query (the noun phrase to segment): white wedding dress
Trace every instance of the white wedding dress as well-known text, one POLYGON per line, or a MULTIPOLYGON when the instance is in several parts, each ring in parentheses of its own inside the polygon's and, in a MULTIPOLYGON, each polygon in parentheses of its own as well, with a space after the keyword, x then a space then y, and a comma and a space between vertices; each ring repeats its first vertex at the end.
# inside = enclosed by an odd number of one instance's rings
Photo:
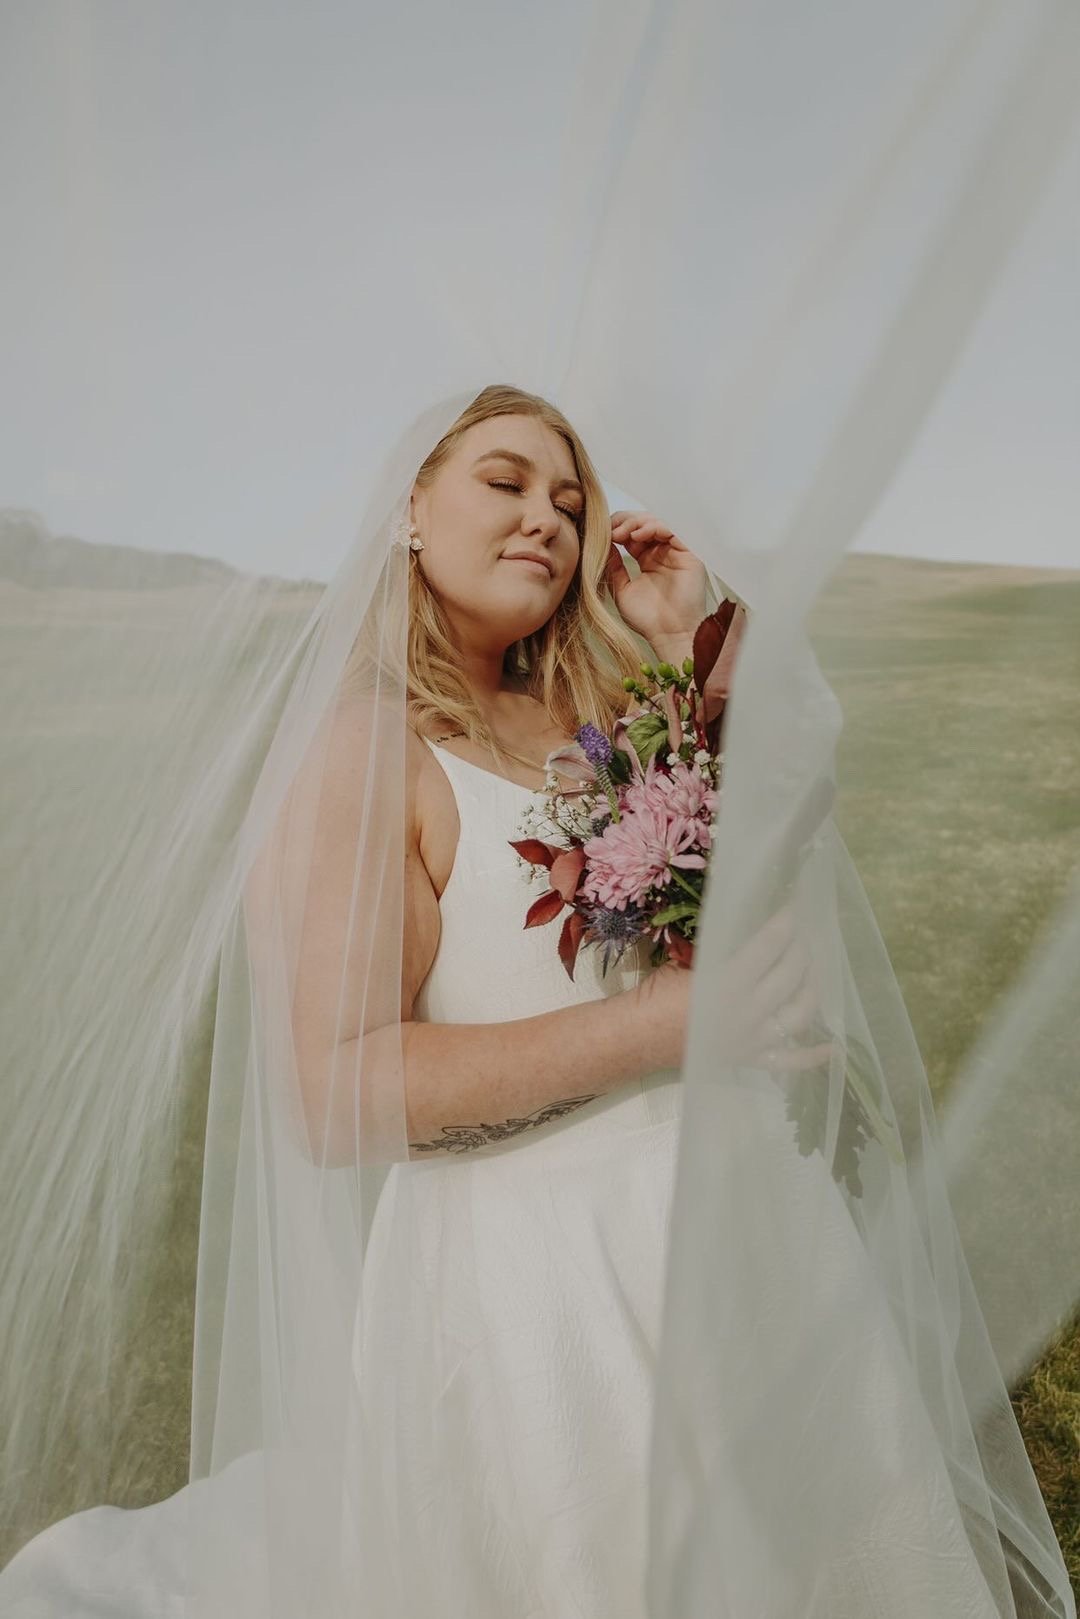
MULTIPOLYGON (((434 1408, 426 1388, 417 1398, 426 1426, 416 1432, 404 1505, 417 1516, 403 1531, 400 1503, 387 1494, 385 1532, 410 1544, 392 1611, 402 1619, 454 1612, 447 1593, 463 1593, 462 1619, 636 1619, 643 1614, 649 1427, 681 1096, 677 1072, 663 1070, 572 1110, 542 1109, 526 1127, 479 1151, 440 1151, 392 1166, 376 1211, 364 1266, 365 1310, 378 1322, 409 1278, 423 1277, 441 1338, 435 1357, 442 1393, 434 1408)), ((451 781, 461 830, 451 874, 440 900, 441 936, 435 959, 418 997, 414 1015, 431 1022, 507 1022, 627 989, 647 971, 642 950, 631 950, 604 976, 596 950, 581 949, 571 982, 557 955, 558 922, 526 930, 522 922, 531 897, 510 840, 531 792, 430 743, 451 781)), ((403 1344, 392 1367, 372 1363, 360 1326, 355 1351, 371 1390, 400 1390, 404 1400, 431 1363, 430 1346, 403 1344)), ((398 1401, 382 1396, 364 1418, 374 1427, 374 1454, 387 1454, 406 1422, 398 1401)), ((504 1123, 495 1099, 482 1123, 504 1123)), ((507 1029, 506 1062, 513 1066, 513 1028, 507 1029)))
MULTIPOLYGON (((533 1123, 481 1151, 440 1151, 390 1167, 368 1236, 354 1349, 358 1371, 365 1354, 363 1420, 374 1455, 389 1459, 365 1502, 381 1584, 400 1578, 399 1588, 356 1610, 361 1619, 565 1619, 638 1619, 642 1605, 650 1403, 681 1092, 676 1073, 663 1071, 576 1109, 546 1109, 547 1122, 533 1123), (395 1346, 392 1365, 378 1365, 364 1342, 363 1323, 396 1308, 395 1291, 420 1277, 430 1292, 440 1343, 395 1346), (434 1362, 441 1367, 442 1395, 416 1383, 434 1362)), ((630 987, 646 969, 633 949, 604 976, 593 952, 582 950, 571 982, 557 955, 558 927, 523 929, 530 893, 510 842, 530 791, 432 745, 453 784, 461 831, 452 872, 440 901, 441 938, 413 1015, 436 1022, 509 1021, 630 987)), ((2 1619, 183 1619, 185 1506, 190 1493, 220 1486, 223 1512, 236 1513, 236 1538, 259 1489, 258 1472, 242 1459, 220 1475, 145 1508, 96 1507, 55 1523, 28 1543, 0 1574, 2 1619)), ((237 1572, 236 1613, 258 1613, 262 1602, 237 1572)), ((506 1124, 495 1102, 488 1122, 506 1124)))
MULTIPOLYGON (((442 1150, 390 1166, 369 1232, 353 1346, 364 1447, 380 1466, 364 1474, 361 1521, 371 1540, 354 1548, 361 1570, 377 1560, 380 1574, 356 1600, 357 1619, 644 1619, 651 1407, 682 1096, 678 1074, 663 1070, 580 1107, 532 1122, 482 1150, 442 1150), (437 1343, 364 1331, 364 1321, 410 1320, 409 1289, 421 1288, 437 1343)), ((971 1551, 955 1497, 886 1305, 868 1272, 850 1328, 857 1355, 823 1371, 819 1407, 835 1404, 860 1442, 842 1464, 865 1499, 865 1519, 840 1529, 813 1593, 789 1589, 782 1569, 764 1566, 733 1446, 729 1478, 711 1482, 737 1552, 719 1613, 785 1619, 811 1611, 851 1619, 996 1619, 998 1611, 971 1551)), ((441 903, 441 941, 414 1015, 433 1022, 506 1022, 630 987, 646 970, 643 947, 603 977, 595 951, 582 951, 571 983, 556 955, 557 926, 522 928, 529 892, 510 842, 530 792, 432 744, 453 787, 460 818, 460 843, 441 903)), ((242 1544, 245 1503, 257 1498, 257 1471, 244 1456, 230 1468, 232 1496, 219 1479, 200 1481, 146 1509, 93 1508, 55 1524, 27 1544, 0 1576, 2 1619, 184 1619, 183 1506, 191 1491, 221 1488, 230 1533, 242 1544)), ((812 1300, 858 1269, 866 1253, 821 1158, 798 1159, 782 1116, 761 1094, 735 1091, 717 1172, 754 1153, 762 1170, 800 1178, 777 1232, 775 1298, 791 1301, 792 1329, 812 1336, 812 1300)), ((739 1319, 735 1302, 716 1352, 767 1356, 769 1346, 739 1319)), ((266 1612, 256 1570, 236 1569, 235 1614, 266 1612)), ((778 1475, 774 1508, 797 1533, 799 1503, 784 1501, 778 1475)), ((477 1125, 505 1123, 496 1100, 477 1125)), ((507 1029, 506 1062, 513 1065, 513 1033, 507 1029)))

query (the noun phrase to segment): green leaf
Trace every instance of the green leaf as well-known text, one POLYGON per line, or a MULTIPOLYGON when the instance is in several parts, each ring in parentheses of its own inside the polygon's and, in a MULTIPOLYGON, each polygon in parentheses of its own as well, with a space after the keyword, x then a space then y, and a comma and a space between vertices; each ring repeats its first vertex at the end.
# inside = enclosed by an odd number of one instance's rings
POLYGON ((690 902, 679 902, 667 907, 654 915, 651 919, 651 926, 661 926, 696 915, 700 907, 690 902))
POLYGON ((621 748, 614 748, 607 769, 612 781, 617 785, 625 785, 631 780, 633 772, 630 756, 621 748))
POLYGON ((638 716, 626 725, 626 734, 641 757, 643 747, 648 746, 650 752, 655 750, 656 738, 667 738, 667 720, 654 713, 647 713, 638 716))

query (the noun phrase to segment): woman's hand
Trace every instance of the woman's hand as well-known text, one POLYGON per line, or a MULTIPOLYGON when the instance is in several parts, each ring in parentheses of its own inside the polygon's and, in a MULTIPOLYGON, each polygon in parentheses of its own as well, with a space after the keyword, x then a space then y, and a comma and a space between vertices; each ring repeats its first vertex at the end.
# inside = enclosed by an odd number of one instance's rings
MULTIPOLYGON (((709 991, 718 1008, 718 1061, 735 1066, 753 1066, 783 1072, 818 1069, 827 1063, 833 1048, 831 1041, 807 1046, 784 1044, 814 1025, 819 1003, 809 951, 796 931, 793 912, 786 906, 772 916, 726 963, 721 980, 709 991)), ((650 973, 631 993, 637 996, 641 1011, 635 1035, 657 1068, 681 1067, 684 1055, 693 971, 667 962, 650 973)))
POLYGON ((671 528, 649 512, 618 511, 611 514, 612 538, 606 574, 620 616, 662 656, 663 644, 691 636, 707 612, 705 565, 675 536, 671 528), (642 573, 632 579, 616 546, 621 544, 636 561, 642 573))

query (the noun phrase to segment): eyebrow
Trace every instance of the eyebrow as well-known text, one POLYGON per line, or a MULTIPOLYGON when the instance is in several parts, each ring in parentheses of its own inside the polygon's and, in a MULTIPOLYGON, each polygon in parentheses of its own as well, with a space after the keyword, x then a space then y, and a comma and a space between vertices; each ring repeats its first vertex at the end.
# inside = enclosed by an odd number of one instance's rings
MULTIPOLYGON (((535 471, 535 464, 528 457, 516 451, 500 448, 486 452, 474 461, 474 467, 486 460, 497 457, 509 460, 525 471, 535 471)), ((567 488, 575 491, 584 498, 584 489, 576 479, 565 478, 554 481, 552 488, 557 489, 567 488)))

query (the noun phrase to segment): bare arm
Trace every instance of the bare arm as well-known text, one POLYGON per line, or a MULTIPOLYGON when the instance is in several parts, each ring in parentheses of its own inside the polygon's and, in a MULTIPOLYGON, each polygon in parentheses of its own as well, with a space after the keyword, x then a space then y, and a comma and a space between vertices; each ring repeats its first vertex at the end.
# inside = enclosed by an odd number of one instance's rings
POLYGON ((427 754, 420 739, 407 738, 406 802, 370 793, 365 764, 377 711, 360 700, 341 704, 326 748, 297 783, 295 820, 314 814, 310 862, 301 885, 282 878, 281 893, 298 892, 298 910, 286 917, 285 936, 297 939, 292 1029, 309 1155, 327 1167, 473 1149, 553 1119, 663 1065, 663 1025, 646 1016, 641 997, 633 990, 506 1023, 432 1024, 412 1019, 415 999, 436 955, 440 931, 439 901, 422 859, 415 812, 417 773, 427 754), (353 906, 359 847, 382 849, 391 866, 404 857, 403 884, 371 858, 353 906))
MULTIPOLYGON (((641 1016, 642 1002, 636 988, 509 1022, 478 1024, 436 1024, 412 1021, 402 1026, 409 1158, 478 1149, 556 1119, 663 1065, 662 1028, 651 1041, 649 1020, 641 1016)), ((367 1035, 365 1057, 370 1058, 380 1038, 396 1038, 396 1027, 367 1035)))
POLYGON ((453 1024, 416 1021, 411 1016, 416 996, 432 962, 439 937, 439 901, 419 854, 419 831, 414 824, 410 834, 402 980, 402 1022, 364 1034, 364 1058, 386 1073, 399 1059, 404 1085, 408 1157, 475 1150, 553 1120, 675 1059, 667 1026, 645 1017, 642 996, 634 989, 506 1022, 453 1024))
MULTIPOLYGON (((440 1151, 473 1151, 569 1112, 645 1074, 682 1065, 692 973, 669 964, 655 969, 632 989, 500 1024, 431 1024, 412 1018, 416 997, 432 963, 439 941, 439 901, 419 854, 417 827, 406 826, 403 933, 395 927, 394 881, 381 886, 391 897, 386 923, 374 912, 354 936, 349 913, 363 782, 346 764, 355 753, 367 720, 346 713, 320 785, 316 853, 306 882, 292 1022, 310 1154, 327 1165, 431 1156, 440 1151), (383 945, 401 935, 402 956, 383 945)), ((769 1017, 779 1009, 791 1034, 807 1026, 817 999, 802 986, 807 961, 794 942, 791 918, 776 917, 730 962, 723 986, 726 1061, 752 1061, 777 1038, 769 1017)), ((825 1047, 780 1053, 775 1066, 803 1069, 821 1061, 825 1047)))

